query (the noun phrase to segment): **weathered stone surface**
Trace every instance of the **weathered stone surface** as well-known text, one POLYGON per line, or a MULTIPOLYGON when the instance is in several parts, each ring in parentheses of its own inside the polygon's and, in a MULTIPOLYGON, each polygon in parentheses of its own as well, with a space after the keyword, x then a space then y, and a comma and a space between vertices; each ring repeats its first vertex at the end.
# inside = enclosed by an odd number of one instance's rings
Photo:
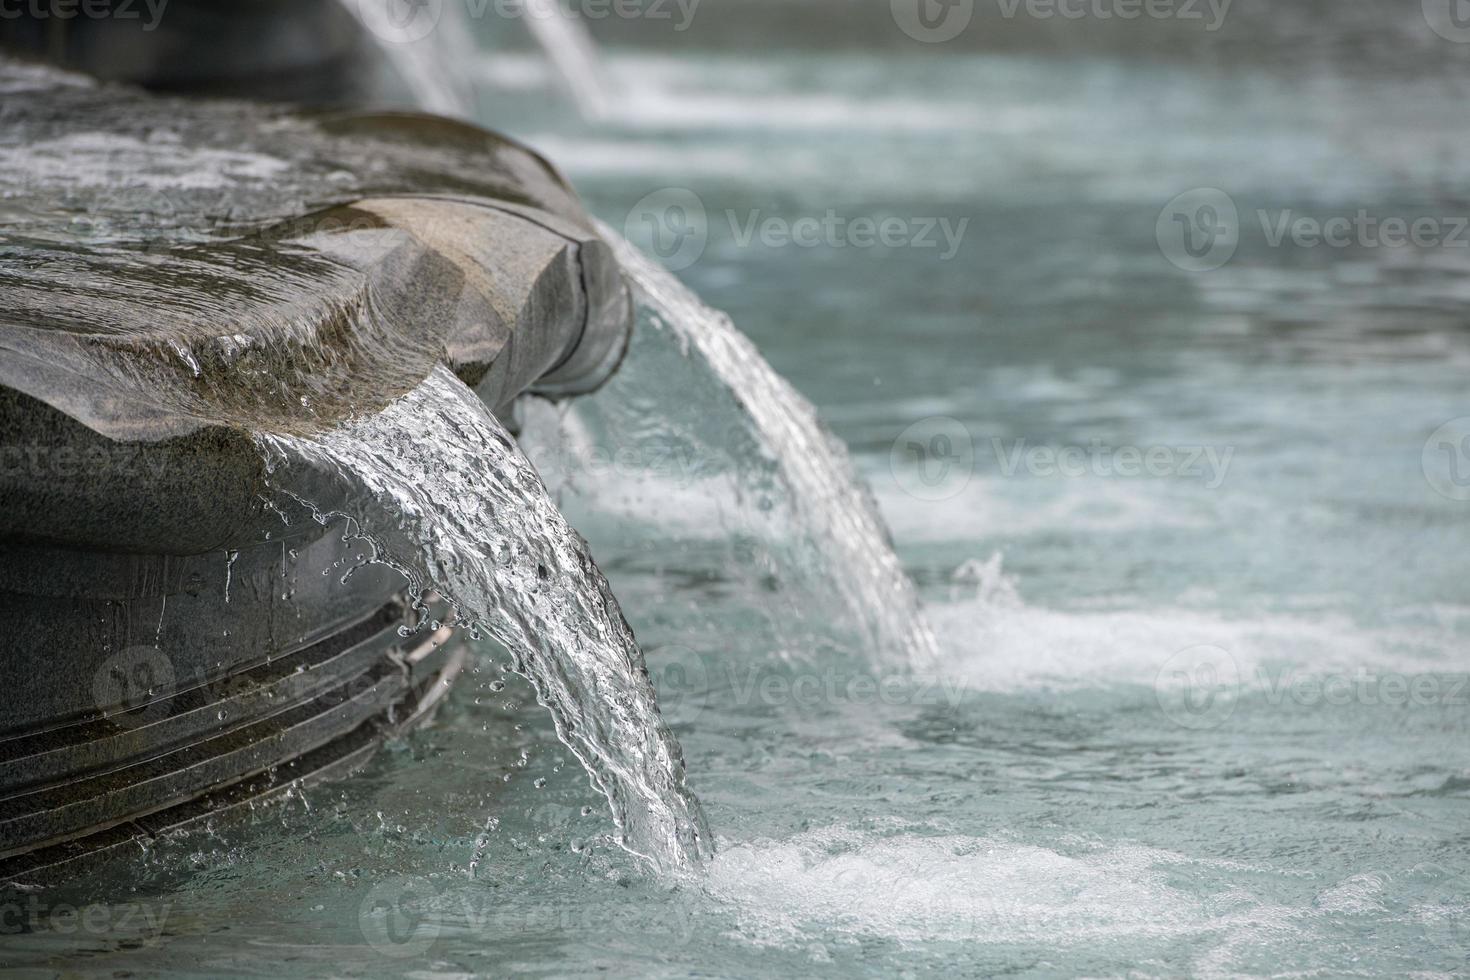
POLYGON ((531 151, 467 124, 411 114, 311 115, 241 103, 165 99, 0 60, 0 121, 14 138, 0 147, 0 199, 6 231, 0 251, 0 439, 0 474, 0 538, 189 554, 250 541, 260 518, 261 469, 244 431, 310 431, 377 408, 420 382, 436 362, 446 361, 498 411, 528 387, 564 395, 596 386, 621 356, 630 317, 629 298, 614 261, 556 171, 531 151), (112 442, 139 447, 138 471, 153 474, 143 487, 136 472, 60 475, 61 451, 107 448, 66 420, 74 420, 112 442))

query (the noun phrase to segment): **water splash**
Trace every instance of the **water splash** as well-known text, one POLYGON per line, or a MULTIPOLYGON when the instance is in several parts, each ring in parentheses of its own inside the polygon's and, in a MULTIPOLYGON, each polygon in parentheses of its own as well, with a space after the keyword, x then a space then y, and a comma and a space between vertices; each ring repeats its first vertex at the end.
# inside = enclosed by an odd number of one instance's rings
POLYGON ((553 717, 558 736, 586 767, 594 785, 608 798, 623 846, 664 872, 697 866, 710 852, 708 832, 698 802, 685 785, 682 752, 661 721, 641 653, 613 595, 583 541, 556 509, 536 472, 513 439, 473 393, 442 366, 423 383, 383 411, 317 436, 258 435, 257 439, 270 464, 272 487, 308 506, 320 523, 349 517, 349 528, 369 545, 369 559, 391 565, 408 578, 412 596, 436 591, 454 605, 457 623, 491 634, 511 651, 514 669, 528 678, 553 717), (293 485, 322 485, 316 471, 324 471, 348 491, 345 499, 328 505, 295 495, 293 485))

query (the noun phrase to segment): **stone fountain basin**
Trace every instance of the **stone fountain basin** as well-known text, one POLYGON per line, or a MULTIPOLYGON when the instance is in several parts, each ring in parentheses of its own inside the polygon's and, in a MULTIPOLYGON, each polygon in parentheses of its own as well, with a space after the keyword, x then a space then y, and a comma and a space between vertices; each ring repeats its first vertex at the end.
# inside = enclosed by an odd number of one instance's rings
MULTIPOLYGON (((397 572, 360 562, 362 546, 270 494, 255 432, 310 434, 380 409, 445 363, 500 414, 526 390, 560 398, 596 388, 621 360, 631 323, 630 294, 614 259, 560 175, 534 152, 474 126, 413 114, 313 114, 236 102, 200 102, 154 96, 0 58, 0 90, 9 137, 0 157, 0 449, 0 649, 0 879, 52 866, 357 763, 382 736, 428 714, 457 670, 461 656, 431 631, 403 638, 397 627, 412 620, 397 572)), ((329 510, 344 490, 321 479, 309 498, 329 510)))

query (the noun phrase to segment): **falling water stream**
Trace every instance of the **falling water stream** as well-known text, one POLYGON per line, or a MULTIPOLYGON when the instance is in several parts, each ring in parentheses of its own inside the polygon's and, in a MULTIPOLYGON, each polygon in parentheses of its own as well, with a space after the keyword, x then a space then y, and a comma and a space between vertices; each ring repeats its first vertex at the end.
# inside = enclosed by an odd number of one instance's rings
MULTIPOLYGON (((471 69, 475 62, 474 35, 469 8, 460 0, 434 4, 414 3, 409 0, 342 0, 342 6, 367 30, 416 103, 427 111, 468 118, 474 114, 475 92, 471 69)), ((612 87, 586 24, 557 0, 531 0, 517 18, 509 14, 495 21, 498 29, 519 20, 556 73, 568 95, 583 118, 597 121, 610 113, 612 87)))
POLYGON ((341 6, 362 25, 407 88, 414 101, 426 111, 467 118, 474 112, 474 89, 462 68, 472 58, 472 40, 464 6, 456 1, 446 4, 416 4, 394 0, 342 0, 341 6))
MULTIPOLYGON (((433 589, 453 603, 457 624, 490 633, 512 651, 514 669, 530 679, 541 702, 551 711, 559 737, 586 767, 596 787, 607 796, 625 847, 665 871, 693 866, 709 853, 709 836, 696 800, 685 787, 681 750, 661 722, 641 654, 616 601, 581 537, 566 523, 547 496, 540 479, 507 432, 469 389, 442 366, 416 389, 377 414, 313 438, 260 434, 261 448, 271 456, 272 482, 290 496, 294 467, 326 468, 354 490, 350 526, 371 548, 370 560, 384 561, 404 574, 417 597, 433 589)), ((341 515, 314 511, 323 524, 341 515)))
MULTIPOLYGON (((706 305, 670 273, 605 226, 601 233, 615 246, 621 264, 638 287, 641 307, 648 313, 650 330, 664 332, 679 346, 682 372, 696 372, 718 395, 732 399, 756 460, 740 458, 742 476, 749 473, 757 459, 779 474, 782 492, 770 495, 791 509, 790 532, 803 538, 819 558, 818 580, 841 599, 846 619, 857 625, 862 656, 896 666, 931 667, 936 655, 935 639, 920 610, 917 596, 892 547, 889 534, 867 488, 853 468, 844 446, 819 422, 814 407, 777 373, 727 315, 706 305)), ((672 406, 660 405, 654 410, 666 415, 672 406)))

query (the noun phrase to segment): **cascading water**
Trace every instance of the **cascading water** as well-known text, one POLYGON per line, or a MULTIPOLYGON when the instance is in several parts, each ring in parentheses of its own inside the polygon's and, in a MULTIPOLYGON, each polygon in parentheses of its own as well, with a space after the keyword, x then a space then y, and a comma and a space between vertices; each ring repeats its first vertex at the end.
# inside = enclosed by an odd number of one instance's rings
MULTIPOLYGON (((492 8, 483 3, 468 8, 462 0, 450 0, 441 4, 415 4, 407 0, 340 0, 345 8, 365 27, 419 105, 429 111, 463 117, 473 116, 476 92, 470 70, 475 63, 475 36, 469 11, 477 10, 476 19, 492 8)), ((555 0, 534 0, 526 4, 522 18, 529 34, 555 70, 583 118, 595 121, 608 116, 610 83, 592 37, 584 23, 555 0)))
POLYGON ((416 4, 399 0, 341 0, 341 4, 367 31, 407 87, 417 104, 428 111, 465 118, 474 114, 474 84, 463 69, 472 63, 472 35, 464 7, 458 2, 443 4, 416 4))
MULTIPOLYGON (((559 738, 573 751, 610 804, 625 847, 665 872, 693 866, 710 853, 710 837, 697 801, 685 787, 681 750, 661 721, 641 653, 613 595, 582 540, 552 504, 538 475, 510 436, 474 394, 442 366, 420 386, 382 411, 315 437, 257 436, 271 462, 275 488, 293 498, 292 474, 325 467, 351 489, 350 528, 371 547, 366 559, 388 563, 408 577, 413 595, 435 590, 455 605, 458 624, 490 633, 512 652, 514 669, 528 678, 553 717, 559 738)), ((313 511, 323 524, 340 515, 313 511)))
POLYGON ((604 119, 609 113, 609 79, 601 64, 594 41, 583 22, 562 9, 558 0, 540 0, 529 5, 527 23, 530 32, 559 74, 583 118, 591 120, 604 119))
MULTIPOLYGON (((640 314, 628 362, 604 392, 574 402, 555 423, 559 431, 549 435, 538 417, 522 438, 540 441, 533 454, 556 461, 552 439, 568 442, 567 456, 586 459, 596 443, 627 446, 642 433, 658 432, 671 467, 643 466, 644 475, 671 475, 674 460, 684 460, 684 477, 701 479, 696 495, 669 483, 635 488, 641 503, 660 507, 653 520, 670 518, 662 502, 679 492, 691 507, 728 505, 720 515, 720 533, 761 537, 765 552, 754 564, 764 582, 761 605, 783 604, 773 632, 785 638, 789 658, 800 657, 790 646, 811 637, 792 636, 791 625, 813 613, 825 617, 814 632, 861 647, 861 657, 896 669, 933 667, 937 648, 911 584, 892 549, 885 526, 841 444, 824 429, 812 405, 776 372, 725 314, 707 307, 672 275, 610 229, 602 228, 636 289, 640 314), (700 398, 697 416, 680 410, 688 398, 700 398)), ((618 492, 601 481, 591 492, 599 496, 618 492)))

